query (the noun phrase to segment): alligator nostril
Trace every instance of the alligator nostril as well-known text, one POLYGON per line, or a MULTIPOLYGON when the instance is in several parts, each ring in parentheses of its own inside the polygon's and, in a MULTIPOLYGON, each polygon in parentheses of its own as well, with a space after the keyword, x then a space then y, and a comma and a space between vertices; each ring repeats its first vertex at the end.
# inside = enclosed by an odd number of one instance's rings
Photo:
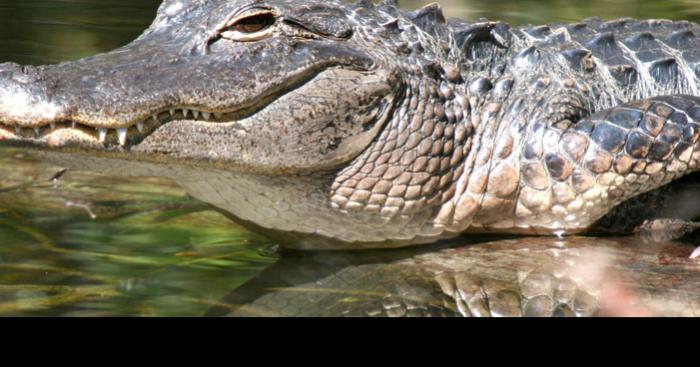
POLYGON ((0 65, 0 83, 5 82, 5 88, 8 87, 7 82, 9 80, 16 83, 25 84, 38 82, 41 78, 42 73, 40 69, 34 66, 15 64, 17 63, 4 63, 0 65))

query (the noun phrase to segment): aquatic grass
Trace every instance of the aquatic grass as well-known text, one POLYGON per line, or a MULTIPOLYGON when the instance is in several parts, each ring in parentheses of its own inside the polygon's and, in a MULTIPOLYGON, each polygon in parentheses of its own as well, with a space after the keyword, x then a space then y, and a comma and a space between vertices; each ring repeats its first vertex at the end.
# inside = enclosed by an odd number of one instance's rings
POLYGON ((57 184, 48 181, 59 168, 17 156, 17 150, 0 149, 0 261, 0 311, 0 315, 62 314, 66 312, 93 313, 116 315, 203 315, 211 300, 222 296, 252 277, 275 259, 259 256, 258 247, 267 246, 267 241, 240 228, 207 206, 191 199, 179 188, 166 180, 150 179, 136 181, 68 171, 57 184), (94 220, 83 209, 67 206, 66 201, 79 201, 89 206, 96 215, 94 220), (149 302, 158 297, 160 307, 149 302), (16 166, 21 169, 10 168, 6 175, 3 169, 16 166), (20 293, 24 299, 11 299, 20 293), (173 293, 181 296, 168 299, 173 293), (208 302, 193 302, 201 298, 208 302))
POLYGON ((64 275, 76 276, 88 280, 99 282, 109 283, 114 281, 114 279, 109 277, 98 275, 100 274, 93 274, 69 268, 53 266, 44 264, 36 264, 24 263, 20 264, 0 263, 0 270, 11 270, 15 272, 28 272, 37 273, 37 272, 46 274, 49 273, 58 273, 64 275))
POLYGON ((66 287, 68 286, 44 286, 21 284, 23 285, 0 285, 0 293, 10 291, 16 292, 23 291, 37 291, 41 294, 46 293, 55 293, 51 295, 42 295, 35 297, 18 299, 13 301, 0 302, 0 315, 13 315, 29 311, 50 308, 54 308, 71 304, 90 299, 95 299, 113 297, 119 295, 114 288, 110 286, 66 287))

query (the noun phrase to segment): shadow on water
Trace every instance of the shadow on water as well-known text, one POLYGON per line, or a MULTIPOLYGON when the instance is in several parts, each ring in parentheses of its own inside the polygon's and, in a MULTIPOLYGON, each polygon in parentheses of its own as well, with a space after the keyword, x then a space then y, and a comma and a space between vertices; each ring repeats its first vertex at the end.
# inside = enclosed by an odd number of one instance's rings
MULTIPOLYGON (((698 315, 700 311, 700 264, 688 258, 695 246, 680 242, 651 243, 640 237, 610 238, 530 238, 506 239, 465 237, 435 246, 403 250, 354 253, 286 253, 278 257, 263 254, 270 243, 238 227, 204 205, 194 201, 170 182, 156 179, 129 180, 69 171, 55 183, 50 180, 59 169, 33 160, 22 150, 0 148, 0 315, 142 315, 151 316, 196 315, 352 316, 373 315, 405 316, 420 315, 698 315)), ((150 23, 159 0, 82 1, 0 0, 0 60, 36 64, 75 59, 118 47, 132 40, 150 23)), ((484 1, 442 0, 448 13, 455 16, 499 18, 516 24, 574 20, 600 14, 608 18, 626 16, 700 20, 698 7, 690 1, 484 1)), ((406 7, 416 7, 426 2, 402 1, 406 7)))

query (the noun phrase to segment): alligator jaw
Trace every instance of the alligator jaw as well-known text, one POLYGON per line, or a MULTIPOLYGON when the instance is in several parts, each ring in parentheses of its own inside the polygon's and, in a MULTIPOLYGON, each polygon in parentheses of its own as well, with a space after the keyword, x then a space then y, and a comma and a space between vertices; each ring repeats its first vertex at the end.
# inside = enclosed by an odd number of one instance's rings
MULTIPOLYGON (((111 149, 116 148, 127 149, 141 142, 162 126, 174 121, 187 121, 204 126, 208 124, 228 124, 232 125, 251 116, 274 102, 280 97, 311 81, 317 76, 335 66, 334 64, 316 66, 287 76, 287 80, 258 95, 253 95, 230 107, 210 107, 171 105, 143 111, 138 118, 123 122, 124 118, 118 114, 99 120, 78 114, 74 116, 67 111, 75 110, 77 106, 62 106, 49 102, 42 101, 13 85, 5 90, 0 90, 0 142, 7 142, 11 144, 50 148, 73 147, 89 149, 111 149)), ((126 108, 138 111, 138 107, 126 108)))
MULTIPOLYGON (((49 150, 62 150, 70 153, 156 162, 183 163, 213 166, 239 172, 262 172, 272 173, 331 168, 354 157, 371 142, 389 116, 395 101, 389 73, 379 71, 372 73, 347 69, 337 66, 321 65, 289 76, 282 82, 255 95, 250 95, 234 106, 224 109, 175 105, 162 107, 127 123, 114 122, 114 117, 104 120, 70 119, 73 106, 57 108, 50 114, 31 110, 24 116, 17 114, 7 101, 0 100, 0 118, 6 119, 14 117, 22 122, 7 123, 0 120, 0 143, 49 150), (319 101, 317 110, 306 108, 306 102, 310 97, 319 101), (338 95, 328 96, 318 93, 319 90, 338 90, 338 95), (283 139, 294 139, 287 144, 274 145, 283 139), (344 111, 353 117, 348 119, 344 111)), ((37 102, 29 100, 22 103, 29 105, 37 102)))

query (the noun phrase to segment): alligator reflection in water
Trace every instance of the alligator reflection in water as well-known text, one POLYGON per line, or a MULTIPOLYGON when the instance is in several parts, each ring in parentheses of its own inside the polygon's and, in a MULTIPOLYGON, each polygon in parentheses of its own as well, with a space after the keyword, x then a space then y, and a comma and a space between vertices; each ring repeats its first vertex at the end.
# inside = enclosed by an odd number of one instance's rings
POLYGON ((650 243, 639 237, 620 238, 616 239, 572 237, 560 240, 549 238, 532 238, 495 241, 461 247, 419 252, 378 252, 359 254, 320 253, 296 257, 284 257, 257 277, 225 297, 220 304, 237 306, 213 308, 209 315, 254 316, 579 316, 700 316, 700 263, 688 258, 694 247, 681 242, 650 243))

